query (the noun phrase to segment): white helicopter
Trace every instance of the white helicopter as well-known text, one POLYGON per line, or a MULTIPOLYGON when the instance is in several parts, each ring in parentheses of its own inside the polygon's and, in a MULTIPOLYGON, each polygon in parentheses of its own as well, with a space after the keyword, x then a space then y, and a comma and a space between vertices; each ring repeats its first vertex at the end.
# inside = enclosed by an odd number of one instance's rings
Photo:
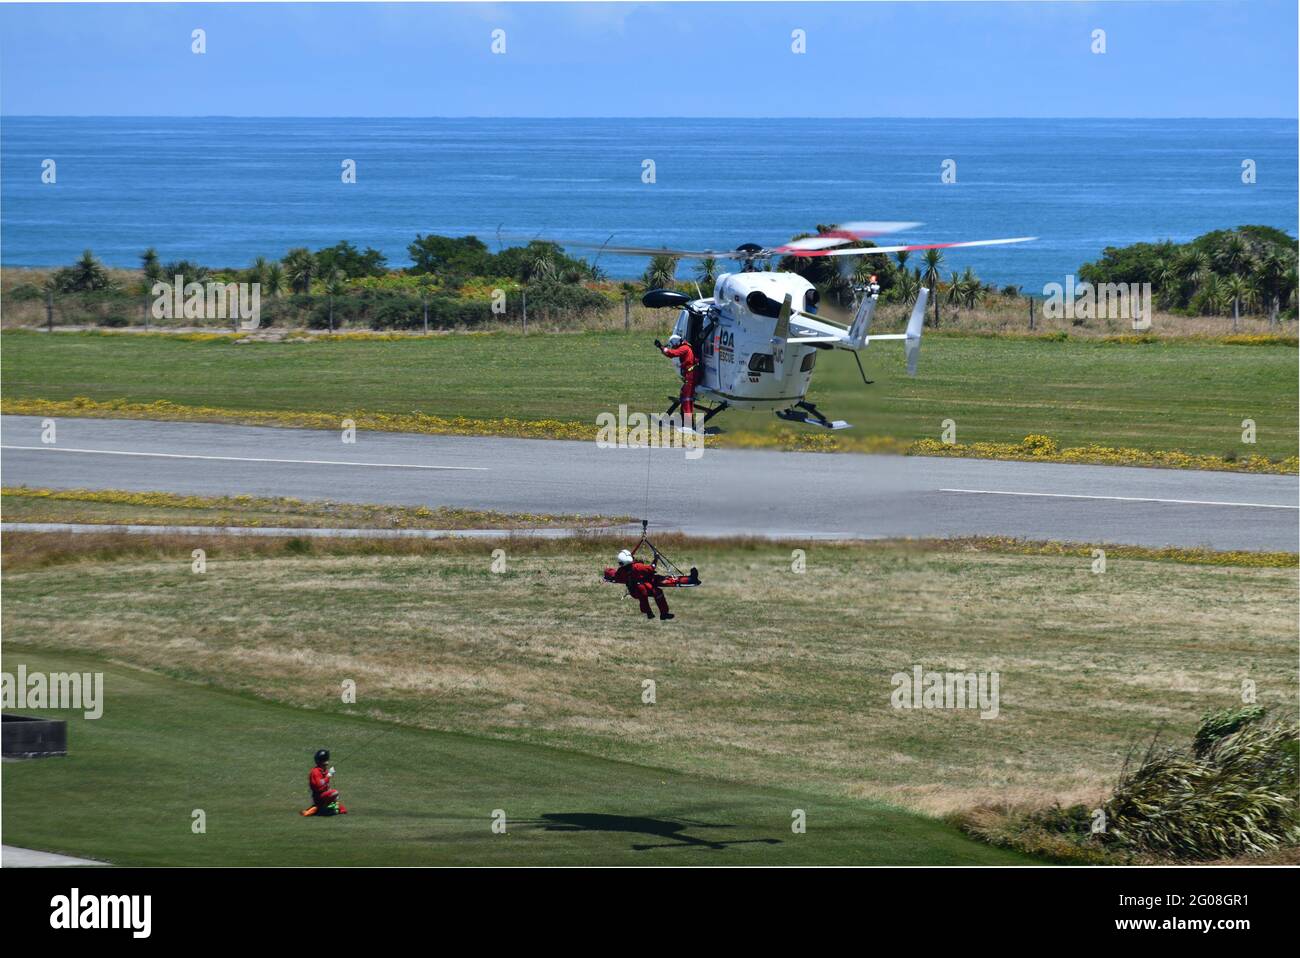
MULTIPOLYGON (((819 349, 842 349, 852 352, 862 373, 858 353, 874 341, 903 340, 909 375, 915 375, 928 290, 921 288, 904 333, 868 334, 879 291, 877 284, 853 287, 858 298, 852 322, 847 326, 816 315, 819 293, 812 283, 796 273, 756 269, 755 264, 779 256, 859 256, 923 250, 1005 245, 1032 241, 1035 237, 940 243, 841 248, 844 244, 878 235, 893 234, 922 224, 860 222, 841 225, 830 231, 767 249, 751 242, 732 250, 675 250, 638 247, 600 247, 604 252, 665 256, 681 259, 731 259, 741 261, 741 272, 719 274, 711 297, 694 299, 675 291, 654 288, 641 298, 645 307, 680 309, 673 333, 691 345, 700 367, 695 397, 713 401, 699 426, 726 409, 773 410, 779 418, 834 430, 849 428, 847 421, 828 419, 806 398, 819 349)), ((666 413, 671 417, 680 403, 676 399, 666 413)))

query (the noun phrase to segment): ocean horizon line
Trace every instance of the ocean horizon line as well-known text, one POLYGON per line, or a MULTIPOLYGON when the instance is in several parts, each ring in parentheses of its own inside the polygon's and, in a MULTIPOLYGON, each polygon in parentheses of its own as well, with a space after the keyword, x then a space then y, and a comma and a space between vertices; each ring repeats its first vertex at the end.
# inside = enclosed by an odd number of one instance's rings
POLYGON ((922 122, 1039 121, 1104 122, 1129 121, 1162 121, 1177 122, 1218 120, 1235 121, 1266 121, 1300 122, 1300 116, 1032 116, 996 115, 966 117, 940 116, 925 117, 880 115, 868 116, 801 115, 705 116, 654 115, 648 116, 582 115, 509 116, 483 115, 361 115, 335 114, 11 114, 0 111, 0 119, 245 119, 272 120, 462 120, 588 121, 593 120, 628 121, 665 120, 702 123, 723 120, 730 122, 797 121, 876 121, 880 120, 922 122))

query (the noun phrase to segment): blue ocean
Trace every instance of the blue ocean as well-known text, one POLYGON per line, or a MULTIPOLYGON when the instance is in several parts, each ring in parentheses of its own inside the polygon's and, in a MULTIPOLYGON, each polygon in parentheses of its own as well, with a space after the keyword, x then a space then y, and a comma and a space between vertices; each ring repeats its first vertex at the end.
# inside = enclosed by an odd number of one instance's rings
MULTIPOLYGON (((947 268, 973 267, 984 280, 1038 290, 1098 256, 1105 246, 1166 239, 1184 241, 1211 229, 1261 223, 1297 233, 1297 123, 1293 120, 952 120, 83 118, 5 117, 0 123, 0 263, 6 266, 62 266, 88 248, 109 265, 134 266, 145 247, 156 247, 164 261, 186 258, 214 266, 245 266, 258 255, 276 259, 293 246, 321 247, 345 240, 383 250, 393 267, 408 263, 406 248, 416 234, 477 235, 493 247, 532 239, 695 248, 732 248, 743 242, 773 244, 821 224, 863 219, 922 221, 906 238, 926 243, 1036 234, 1032 245, 945 253, 947 268), (42 184, 42 162, 56 160, 57 183, 42 184), (356 183, 342 183, 342 161, 355 160, 356 183), (1243 184, 1243 161, 1253 161, 1256 182, 1243 184), (642 182, 645 160, 654 160, 654 183, 642 182), (947 159, 956 182, 940 180, 947 159)), ((605 254, 599 263, 613 278, 640 275, 645 260, 605 254)))

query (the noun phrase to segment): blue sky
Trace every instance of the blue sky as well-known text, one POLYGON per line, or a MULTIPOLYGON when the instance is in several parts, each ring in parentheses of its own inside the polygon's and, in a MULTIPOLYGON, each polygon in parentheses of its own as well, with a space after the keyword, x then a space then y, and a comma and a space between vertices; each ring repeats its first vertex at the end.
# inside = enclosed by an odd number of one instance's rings
POLYGON ((0 4, 0 113, 10 115, 461 116, 548 116, 1297 117, 1297 6, 1295 0, 1171 2, 1147 3, 975 3, 277 4, 0 4), (207 31, 207 53, 192 54, 190 34, 196 26, 207 31), (1106 54, 1090 52, 1092 30, 1106 30, 1106 54), (791 31, 806 31, 807 53, 791 53, 791 31), (491 53, 491 32, 506 30, 506 54, 491 53))

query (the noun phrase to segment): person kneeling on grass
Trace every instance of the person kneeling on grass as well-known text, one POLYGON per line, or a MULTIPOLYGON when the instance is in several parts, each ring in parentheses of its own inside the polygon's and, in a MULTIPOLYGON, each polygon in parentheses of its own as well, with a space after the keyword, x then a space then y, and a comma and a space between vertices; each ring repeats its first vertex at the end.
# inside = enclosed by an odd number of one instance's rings
POLYGON ((347 808, 340 802, 338 790, 332 787, 331 781, 335 769, 329 766, 330 754, 328 750, 322 749, 315 753, 315 766, 309 774, 309 786, 313 804, 301 812, 302 816, 347 814, 347 808))

